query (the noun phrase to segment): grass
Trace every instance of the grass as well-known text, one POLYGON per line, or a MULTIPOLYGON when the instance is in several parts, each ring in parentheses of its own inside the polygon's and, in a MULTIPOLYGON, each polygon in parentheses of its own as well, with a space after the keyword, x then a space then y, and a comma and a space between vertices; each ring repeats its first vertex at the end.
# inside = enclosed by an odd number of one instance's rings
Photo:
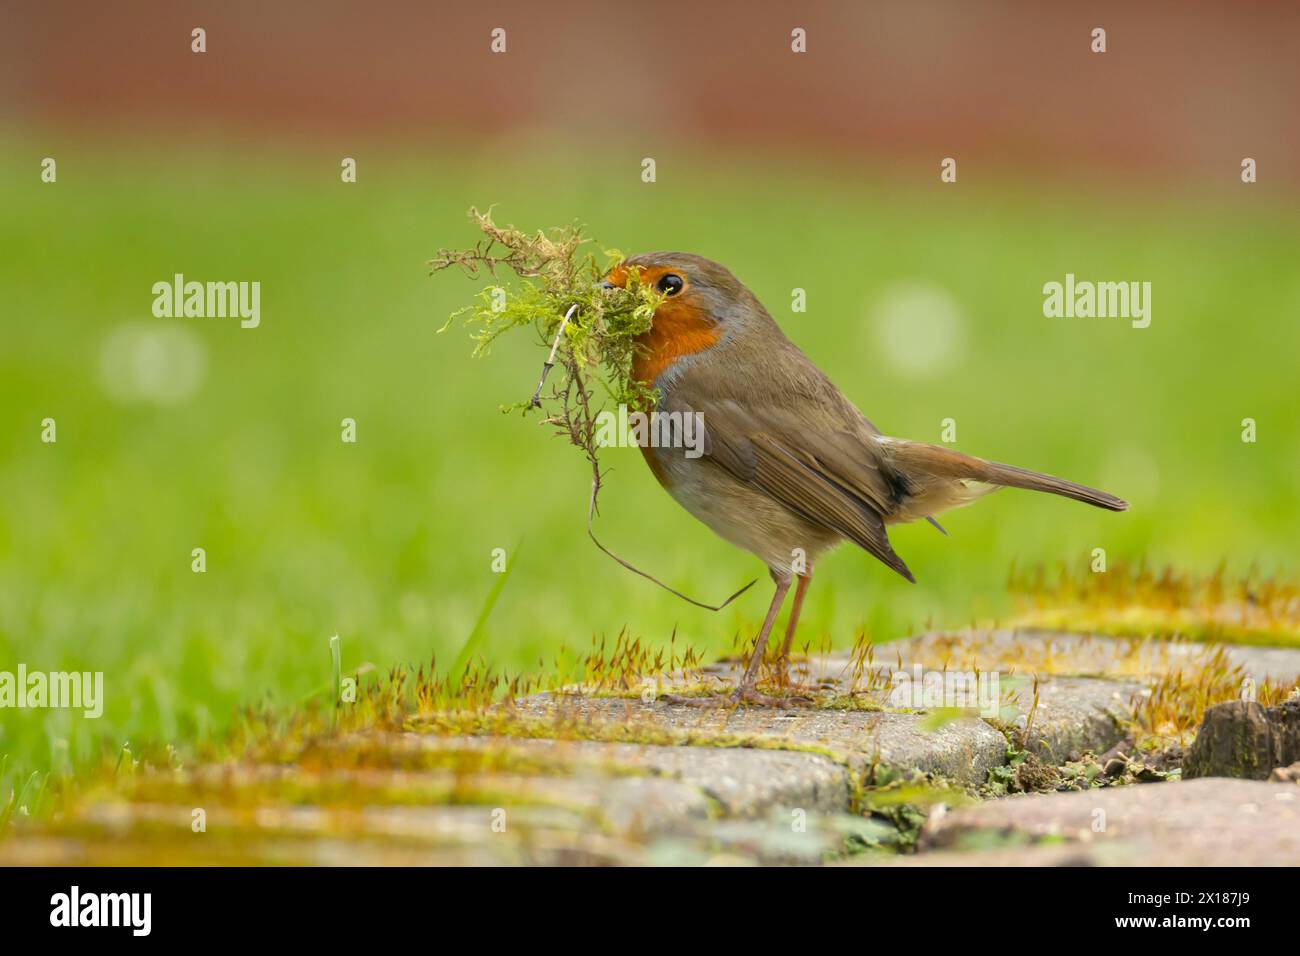
MULTIPOLYGON (((957 419, 957 448, 1099 485, 1133 501, 1124 516, 1008 490, 946 518, 947 539, 923 524, 891 532, 921 583, 910 587, 864 554, 846 549, 822 562, 805 610, 804 639, 848 644, 860 630, 882 641, 927 625, 956 626, 1009 613, 1008 568, 1083 561, 1098 546, 1119 559, 1209 572, 1221 563, 1292 577, 1300 500, 1295 494, 1294 356, 1300 353, 1299 237, 1290 214, 1252 196, 1076 197, 1019 183, 904 190, 857 172, 786 163, 717 165, 716 157, 681 154, 648 186, 623 154, 440 146, 374 147, 356 186, 338 183, 336 157, 308 148, 270 154, 234 143, 132 145, 11 135, 0 152, 0 280, 6 295, 0 362, 0 668, 104 671, 106 704, 98 722, 62 710, 0 713, 1 794, 38 787, 30 774, 95 766, 149 740, 192 749, 221 738, 247 705, 298 703, 332 679, 329 637, 341 635, 339 671, 454 660, 466 643, 498 673, 574 672, 589 641, 624 633, 647 649, 716 655, 756 628, 768 600, 762 586, 716 615, 685 604, 600 556, 585 535, 588 467, 568 446, 499 407, 528 399, 543 355, 524 343, 505 343, 477 361, 462 334, 436 334, 467 294, 462 277, 427 275, 424 263, 438 248, 473 242, 465 208, 495 202, 499 218, 527 227, 577 220, 628 253, 672 247, 720 259, 746 281, 794 339, 885 432, 938 441, 943 418, 957 419), (1153 282, 1153 325, 1044 319, 1040 287, 1066 274, 1153 282), (180 271, 190 278, 261 281, 262 323, 254 330, 230 320, 152 318, 150 286, 180 271), (947 358, 927 372, 899 358, 898 329, 880 310, 916 295, 955 302, 956 325, 905 347, 912 359, 947 358), (477 618, 501 580, 491 569, 493 548, 507 549, 512 573, 485 622, 477 618), (58 184, 40 184, 34 156, 60 155, 58 184), (144 339, 126 363, 110 345, 123 330, 144 339), (1245 416, 1259 421, 1258 444, 1239 441, 1245 416), (808 290, 808 312, 790 313, 793 288, 808 290), (44 418, 57 419, 58 443, 39 441, 44 418), (356 444, 339 440, 344 417, 357 421, 356 444), (193 548, 206 548, 207 572, 191 572, 193 548), (201 380, 184 372, 185 356, 202 364, 201 380)), ((633 449, 612 449, 597 534, 623 557, 702 600, 719 600, 762 569, 690 518, 659 489, 633 449)))

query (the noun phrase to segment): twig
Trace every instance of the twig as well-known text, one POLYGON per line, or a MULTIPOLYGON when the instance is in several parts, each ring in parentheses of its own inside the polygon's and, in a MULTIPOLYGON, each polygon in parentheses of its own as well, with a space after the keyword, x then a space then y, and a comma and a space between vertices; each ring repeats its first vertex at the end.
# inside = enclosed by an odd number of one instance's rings
POLYGON ((547 360, 544 364, 539 383, 531 399, 531 407, 541 407, 541 392, 548 376, 554 365, 556 354, 566 327, 578 306, 575 302, 566 313, 554 339, 552 347, 547 360))
POLYGON ((592 541, 601 551, 625 568, 655 584, 679 598, 695 606, 712 611, 722 610, 755 584, 757 579, 752 580, 731 595, 718 605, 709 605, 685 595, 646 572, 636 567, 612 552, 596 538, 592 525, 595 512, 597 490, 599 486, 594 478, 589 506, 587 531, 592 541))
POLYGON ((592 434, 594 426, 590 412, 589 394, 582 382, 576 363, 570 362, 568 367, 571 383, 576 384, 584 429, 583 442, 574 437, 574 443, 583 448, 592 467, 592 482, 587 521, 587 528, 589 536, 598 549, 625 568, 657 585, 677 597, 695 606, 712 611, 722 610, 755 584, 758 579, 752 580, 717 605, 711 605, 692 598, 675 589, 652 575, 640 569, 614 553, 601 543, 594 533, 593 522, 598 511, 597 502, 602 479, 592 434))

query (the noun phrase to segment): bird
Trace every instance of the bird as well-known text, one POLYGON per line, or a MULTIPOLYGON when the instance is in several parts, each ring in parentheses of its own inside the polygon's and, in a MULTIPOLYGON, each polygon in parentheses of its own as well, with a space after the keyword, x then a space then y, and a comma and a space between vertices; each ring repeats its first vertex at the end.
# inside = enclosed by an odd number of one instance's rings
POLYGON ((641 443, 640 449, 656 480, 679 505, 726 541, 757 556, 766 566, 776 588, 743 674, 732 693, 686 701, 788 708, 795 699, 762 693, 758 686, 760 665, 775 622, 792 584, 796 588, 778 663, 784 673, 815 565, 820 557, 844 541, 859 546, 910 583, 917 579, 892 546, 886 529, 891 525, 927 519, 942 531, 935 516, 1005 486, 1051 493, 1112 511, 1126 511, 1128 502, 1109 493, 1042 473, 977 458, 948 448, 884 435, 783 332, 755 295, 724 266, 701 256, 679 252, 651 252, 627 258, 602 276, 603 288, 626 288, 634 271, 638 283, 653 286, 659 300, 648 329, 636 338, 630 375, 654 396, 654 412, 691 416, 703 426, 694 451, 678 442, 641 443))

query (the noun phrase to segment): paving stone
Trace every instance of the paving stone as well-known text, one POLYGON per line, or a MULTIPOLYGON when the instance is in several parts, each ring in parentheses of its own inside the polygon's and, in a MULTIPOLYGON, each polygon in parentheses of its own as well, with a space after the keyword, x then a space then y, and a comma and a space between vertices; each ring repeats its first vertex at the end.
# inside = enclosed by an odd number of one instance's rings
POLYGON ((1022 686, 1016 704, 1017 715, 1010 723, 1022 733, 1027 725, 1029 730, 1026 748, 1047 762, 1058 764, 1078 757, 1084 750, 1101 755, 1124 737, 1118 720, 1131 711, 1131 700, 1143 691, 1143 685, 1135 681, 1121 681, 1074 677, 1055 677, 1039 681, 1037 707, 1030 718, 1033 696, 1032 681, 1022 686))
POLYGON ((977 717, 960 717, 930 731, 924 716, 918 714, 800 708, 783 711, 767 708, 702 708, 662 701, 647 703, 635 699, 540 695, 518 703, 521 714, 552 719, 628 723, 692 735, 702 743, 729 737, 752 738, 770 747, 798 750, 822 749, 859 768, 873 762, 900 769, 917 769, 971 785, 983 784, 990 768, 1005 762, 1006 738, 977 717))
POLYGON ((763 865, 816 865, 843 853, 846 837, 864 822, 863 818, 845 815, 811 816, 796 823, 789 815, 772 814, 764 820, 742 819, 727 819, 716 821, 706 832, 719 851, 739 859, 751 860, 763 865))
MULTIPOLYGON (((869 656, 840 654, 814 655, 791 668, 795 679, 805 686, 850 693, 882 706, 898 703, 889 691, 895 672, 930 671, 997 672, 1002 688, 1017 688, 1013 714, 999 715, 1007 725, 1024 730, 1033 701, 1032 676, 1039 676, 1039 703, 1034 715, 1027 748, 1046 761, 1059 762, 1087 751, 1102 754, 1124 738, 1117 720, 1131 711, 1132 702, 1158 677, 1174 672, 1200 669, 1219 652, 1257 681, 1295 682, 1300 674, 1300 649, 1229 645, 1030 630, 969 629, 952 632, 934 632, 873 647, 869 656)), ((705 678, 727 686, 738 677, 740 662, 728 660, 704 669, 705 678)))
POLYGON ((412 733, 389 745, 439 750, 491 750, 502 754, 538 757, 574 769, 617 768, 668 777, 698 789, 712 799, 725 817, 761 817, 776 809, 800 808, 808 812, 831 813, 848 809, 850 797, 848 775, 845 767, 822 755, 803 752, 715 746, 694 747, 620 743, 585 740, 558 740, 492 737, 444 738, 412 733))
MULTIPOLYGON (((507 818, 517 811, 527 811, 532 819, 548 807, 575 817, 575 825, 625 835, 671 832, 688 820, 708 820, 715 811, 703 789, 673 778, 649 775, 610 775, 589 767, 574 766, 564 774, 521 773, 502 770, 467 772, 444 770, 419 771, 335 768, 323 773, 289 766, 260 765, 239 768, 236 774, 220 767, 220 785, 202 790, 207 771, 196 772, 197 798, 204 799, 210 825, 228 822, 277 829, 290 825, 316 826, 324 832, 357 807, 373 808, 388 805, 475 805, 480 827, 489 828, 494 810, 505 809, 507 818), (288 795, 296 802, 290 806, 278 802, 276 794, 288 795), (261 816, 249 819, 251 807, 261 816), (255 785, 260 788, 255 794, 246 792, 255 785)), ((109 803, 91 807, 90 819, 111 825, 117 813, 140 814, 141 803, 109 803)), ((179 810, 188 821, 189 808, 179 810)))
MULTIPOLYGON (((0 865, 138 865, 142 864, 233 865, 592 865, 817 864, 845 850, 846 838, 871 823, 844 813, 819 813, 800 808, 771 808, 766 814, 718 820, 699 791, 679 781, 650 776, 590 777, 583 773, 577 779, 551 778, 526 783, 497 774, 472 776, 473 793, 509 783, 515 789, 499 803, 432 805, 249 803, 220 804, 208 800, 206 832, 193 833, 189 805, 115 801, 92 803, 81 809, 70 834, 18 833, 0 845, 0 865), (589 787, 584 797, 575 799, 575 786, 589 787), (531 802, 560 799, 567 805, 531 802)), ((240 797, 238 789, 225 793, 226 798, 240 797)), ((245 783, 264 774, 245 774, 245 783)))
POLYGON ((137 804, 114 812, 111 821, 93 808, 71 834, 16 834, 0 844, 0 866, 38 865, 316 865, 349 866, 404 865, 626 865, 646 862, 646 845, 604 832, 579 814, 547 808, 522 808, 509 814, 505 831, 493 831, 481 806, 379 807, 323 814, 315 807, 263 807, 257 820, 236 824, 218 819, 205 833, 195 834, 177 821, 178 807, 137 804))
MULTIPOLYGON (((998 673, 996 686, 985 695, 994 706, 973 707, 972 714, 994 719, 997 724, 1025 730, 1031 709, 1035 711, 1026 747, 1045 760, 1058 763, 1085 751, 1103 753, 1124 738, 1118 720, 1130 714, 1135 696, 1145 692, 1145 683, 1134 678, 1116 679, 1045 675, 1038 680, 1038 704, 1034 710, 1034 681, 1032 673, 998 673)), ((948 672, 969 671, 969 680, 989 679, 997 664, 987 665, 983 657, 956 663, 939 649, 932 655, 888 664, 872 661, 874 679, 863 676, 855 680, 852 675, 864 673, 862 664, 843 654, 821 655, 797 663, 792 670, 794 679, 805 687, 856 695, 859 699, 878 707, 906 705, 912 695, 893 693, 893 672, 905 674, 914 686, 947 666, 948 672)), ((706 678, 726 687, 739 676, 739 664, 726 662, 705 669, 706 678)), ((973 704, 981 695, 969 694, 973 704)), ((913 702, 920 704, 925 699, 922 694, 913 702)))
POLYGON ((1150 858, 1151 850, 1147 845, 1112 841, 1106 843, 1015 846, 997 849, 971 850, 940 850, 890 858, 877 855, 852 858, 842 861, 842 865, 862 865, 914 867, 977 867, 986 868, 1015 867, 1124 867, 1166 865, 1196 865, 1179 856, 1166 862, 1150 858))
POLYGON ((1102 863, 1141 862, 1145 865, 1295 865, 1300 863, 1300 788, 1293 784, 1221 779, 1124 786, 1069 793, 1018 795, 932 815, 921 832, 920 847, 928 851, 954 851, 951 857, 925 854, 918 862, 983 864, 983 852, 997 851, 1002 861, 1038 865, 1039 860, 1062 862, 1087 858, 1102 863), (1056 841, 1053 847, 1017 847, 1013 844, 1046 840, 1056 841), (983 848, 954 853, 963 846, 983 848), (1104 831, 1093 828, 1104 820, 1104 831))

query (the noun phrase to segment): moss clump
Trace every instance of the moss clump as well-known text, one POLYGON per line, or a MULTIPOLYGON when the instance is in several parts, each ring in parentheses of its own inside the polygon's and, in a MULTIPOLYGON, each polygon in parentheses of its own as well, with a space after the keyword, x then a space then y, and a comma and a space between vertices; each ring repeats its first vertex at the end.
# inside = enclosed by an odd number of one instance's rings
POLYGON ((470 248, 442 249, 428 262, 433 274, 456 266, 472 279, 486 274, 496 279, 503 269, 515 273, 512 285, 493 284, 481 290, 475 302, 453 314, 447 325, 462 317, 471 331, 475 355, 484 355, 499 337, 516 329, 532 329, 541 345, 549 347, 558 341, 554 362, 566 371, 563 382, 553 391, 534 400, 506 406, 509 411, 544 407, 557 423, 580 417, 575 382, 580 390, 584 374, 592 373, 603 382, 613 402, 640 407, 653 400, 652 393, 630 375, 638 336, 648 331, 662 296, 640 281, 639 271, 631 268, 626 287, 603 287, 602 277, 625 258, 618 250, 604 250, 603 260, 583 248, 591 241, 583 236, 581 226, 571 225, 528 233, 511 226, 497 226, 489 213, 470 208, 469 215, 484 237, 470 248))
POLYGON ((915 770, 903 770, 876 763, 867 767, 853 779, 852 810, 869 821, 885 825, 885 835, 870 842, 868 848, 903 853, 915 852, 922 828, 936 806, 955 807, 966 805, 974 799, 969 791, 938 776, 915 770))
POLYGON ((1186 747, 1192 743, 1205 711, 1216 704, 1241 699, 1248 688, 1253 688, 1254 698, 1263 707, 1273 706, 1287 699, 1294 687, 1266 679, 1256 683, 1242 664, 1233 664, 1224 647, 1217 647, 1207 654, 1198 667, 1170 671, 1159 678, 1145 695, 1135 698, 1131 717, 1123 727, 1135 741, 1137 751, 1154 752, 1174 747, 1186 747))

